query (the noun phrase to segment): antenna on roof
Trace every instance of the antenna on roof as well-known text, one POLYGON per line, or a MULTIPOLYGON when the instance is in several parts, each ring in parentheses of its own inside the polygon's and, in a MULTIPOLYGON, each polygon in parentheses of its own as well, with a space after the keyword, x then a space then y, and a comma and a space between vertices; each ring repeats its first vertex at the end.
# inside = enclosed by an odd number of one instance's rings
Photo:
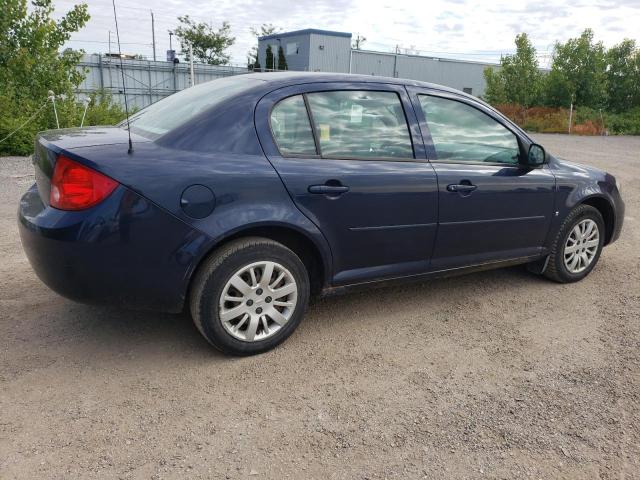
POLYGON ((127 125, 128 137, 128 152, 130 155, 133 151, 133 147, 131 137, 129 118, 128 106, 126 92, 126 88, 124 72, 123 67, 122 57, 119 34, 116 9, 115 0, 112 0, 114 16, 117 38, 119 58, 120 58, 120 64, 123 87, 124 100, 127 125))

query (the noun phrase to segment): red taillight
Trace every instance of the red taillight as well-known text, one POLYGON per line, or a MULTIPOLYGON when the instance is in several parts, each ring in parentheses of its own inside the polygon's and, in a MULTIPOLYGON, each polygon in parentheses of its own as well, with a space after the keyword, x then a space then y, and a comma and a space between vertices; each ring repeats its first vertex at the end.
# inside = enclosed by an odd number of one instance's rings
POLYGON ((64 210, 82 210, 93 206, 99 203, 109 196, 118 185, 116 181, 64 156, 60 155, 57 160, 51 182, 50 206, 64 210))

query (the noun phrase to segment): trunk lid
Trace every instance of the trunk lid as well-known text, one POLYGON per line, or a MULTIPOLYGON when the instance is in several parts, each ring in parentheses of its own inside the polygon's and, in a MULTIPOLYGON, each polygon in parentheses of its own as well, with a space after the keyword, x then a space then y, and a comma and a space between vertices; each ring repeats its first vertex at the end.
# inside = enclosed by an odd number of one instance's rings
MULTIPOLYGON (((128 142, 127 130, 119 127, 109 126, 100 126, 96 127, 74 128, 44 131, 38 134, 35 141, 35 146, 32 161, 35 171, 35 178, 39 194, 44 204, 49 206, 49 202, 51 186, 51 180, 58 155, 64 151, 69 152, 73 158, 73 150, 78 148, 119 144, 125 145, 123 152, 126 152, 126 146, 128 142)), ((152 142, 151 140, 136 134, 132 133, 132 139, 135 144, 152 142)))

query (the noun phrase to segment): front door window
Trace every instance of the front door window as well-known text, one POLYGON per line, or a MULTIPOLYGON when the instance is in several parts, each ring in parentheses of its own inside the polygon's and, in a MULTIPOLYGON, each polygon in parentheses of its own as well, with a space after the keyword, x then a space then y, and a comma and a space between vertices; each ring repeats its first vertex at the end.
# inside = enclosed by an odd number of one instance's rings
POLYGON ((506 163, 504 164, 517 164, 520 150, 516 135, 501 124, 483 112, 467 104, 454 100, 428 95, 419 95, 418 97, 425 116, 437 155, 438 161, 506 163))

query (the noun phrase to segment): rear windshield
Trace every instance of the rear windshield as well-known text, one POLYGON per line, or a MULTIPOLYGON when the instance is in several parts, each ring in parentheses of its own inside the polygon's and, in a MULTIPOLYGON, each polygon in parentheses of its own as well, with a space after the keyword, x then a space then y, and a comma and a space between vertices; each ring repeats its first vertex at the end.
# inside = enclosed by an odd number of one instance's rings
MULTIPOLYGON (((220 103, 236 94, 253 87, 262 81, 240 75, 236 75, 211 81, 180 91, 146 107, 130 119, 131 131, 154 139, 183 124, 198 114, 220 103)), ((126 120, 119 125, 126 128, 126 120)))

